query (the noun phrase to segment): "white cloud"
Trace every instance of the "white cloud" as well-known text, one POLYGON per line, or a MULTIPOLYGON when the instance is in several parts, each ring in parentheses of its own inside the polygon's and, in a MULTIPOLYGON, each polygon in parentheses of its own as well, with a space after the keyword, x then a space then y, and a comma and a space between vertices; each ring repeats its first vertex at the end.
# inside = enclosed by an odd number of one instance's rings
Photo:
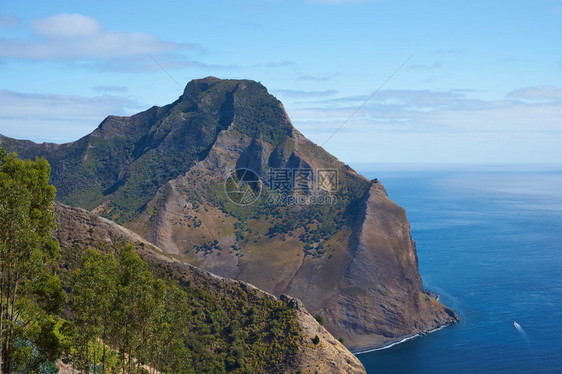
MULTIPOLYGON (((559 117, 562 100, 547 102, 526 102, 518 100, 492 100, 488 101, 470 98, 457 91, 441 92, 418 90, 387 90, 381 92, 361 109, 350 121, 342 131, 352 131, 370 129, 389 131, 402 131, 406 128, 410 131, 439 131, 456 132, 469 131, 495 132, 500 131, 507 132, 528 131, 562 132, 559 117)), ((355 111, 362 101, 360 97, 326 100, 317 106, 293 110, 287 109, 294 121, 311 124, 323 123, 323 127, 327 132, 336 128, 355 111), (333 105, 339 100, 345 105, 333 105)))
POLYGON ((133 110, 138 111, 138 104, 123 97, 105 95, 91 98, 79 96, 50 94, 27 94, 6 90, 0 90, 0 133, 6 136, 18 138, 29 138, 29 134, 34 134, 31 140, 38 141, 62 142, 75 140, 93 131, 108 114, 118 115, 124 115, 133 110))
POLYGON ((345 133, 338 136, 337 141, 331 141, 325 146, 327 150, 345 162, 351 164, 360 162, 365 163, 464 163, 479 164, 517 163, 562 163, 562 156, 559 145, 562 138, 559 134, 555 136, 538 132, 517 133, 507 137, 491 133, 480 133, 476 131, 456 134, 446 133, 396 133, 388 132, 384 133, 356 134, 345 133))
POLYGON ((103 33, 103 26, 95 19, 78 14, 60 14, 44 19, 37 19, 32 22, 33 30, 34 28, 36 34, 41 36, 55 38, 59 37, 64 38, 72 38, 86 36, 95 36, 98 34, 103 33))
MULTIPOLYGON (((469 98, 464 91, 385 90, 381 92, 355 115, 326 145, 326 149, 347 162, 521 162, 527 161, 542 162, 562 162, 562 150, 557 144, 562 144, 562 128, 560 124, 560 109, 562 105, 562 97, 549 101, 531 101, 515 99, 505 100, 484 100, 469 98)), ((327 99, 306 108, 293 108, 285 106, 296 127, 306 136, 318 144, 322 144, 338 127, 348 119, 364 99, 360 97, 327 99)), ((559 94, 558 89, 539 90, 540 96, 554 98, 559 94)), ((525 94, 537 97, 532 91, 525 94)))
POLYGON ((68 61, 73 60, 112 59, 136 56, 148 53, 154 54, 164 52, 177 51, 196 47, 193 45, 176 43, 163 41, 152 35, 138 32, 128 33, 105 30, 102 24, 92 18, 78 14, 61 14, 48 18, 32 21, 33 36, 26 39, 14 39, 0 38, 0 57, 22 59, 68 61))
POLYGON ((510 92, 507 96, 513 98, 525 99, 536 100, 553 100, 562 99, 562 89, 558 89, 553 86, 534 86, 530 87, 520 88, 510 92))

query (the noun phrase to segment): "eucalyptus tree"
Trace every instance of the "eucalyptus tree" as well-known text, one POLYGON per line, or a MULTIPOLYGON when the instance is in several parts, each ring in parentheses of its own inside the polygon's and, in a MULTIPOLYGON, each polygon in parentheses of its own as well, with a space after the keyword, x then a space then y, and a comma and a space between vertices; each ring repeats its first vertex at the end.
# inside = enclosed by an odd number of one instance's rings
POLYGON ((15 154, 9 154, 0 146, 0 330, 2 373, 10 373, 17 368, 17 364, 29 356, 30 347, 20 342, 26 341, 48 315, 58 313, 65 300, 65 296, 56 273, 56 263, 59 247, 52 237, 52 232, 57 225, 52 207, 56 189, 49 184, 50 166, 44 158, 32 160, 19 160, 15 154))

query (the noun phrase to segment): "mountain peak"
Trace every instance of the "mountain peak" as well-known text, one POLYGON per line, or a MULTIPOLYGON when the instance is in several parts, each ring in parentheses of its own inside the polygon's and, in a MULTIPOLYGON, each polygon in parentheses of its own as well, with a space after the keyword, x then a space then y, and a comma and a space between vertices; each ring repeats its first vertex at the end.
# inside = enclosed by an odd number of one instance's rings
MULTIPOLYGON (((258 148, 262 147, 261 143, 274 147, 283 144, 295 131, 280 102, 260 83, 249 80, 218 79, 214 76, 190 81, 180 99, 163 107, 156 106, 131 116, 109 116, 90 134, 74 142, 65 144, 56 150, 30 142, 16 141, 6 138, 0 140, 7 148, 18 152, 21 156, 33 158, 37 155, 44 155, 53 166, 52 178, 58 190, 57 198, 63 202, 92 209, 102 206, 108 217, 122 224, 138 213, 164 183, 190 170, 196 162, 204 160, 215 144, 220 134, 228 129, 242 135, 258 148), (72 181, 58 184, 72 175, 72 181)), ((245 158, 251 158, 255 155, 247 154, 245 158)))
POLYGON ((187 83, 186 87, 184 90, 184 95, 187 91, 192 90, 197 90, 200 92, 205 91, 211 86, 219 82, 223 81, 225 80, 212 76, 208 76, 208 77, 197 79, 191 80, 191 81, 187 83))
POLYGON ((260 83, 252 80, 238 79, 223 79, 212 76, 207 77, 198 79, 194 79, 187 83, 182 96, 179 100, 186 99, 194 99, 198 97, 202 94, 207 94, 212 93, 217 94, 230 92, 231 93, 239 87, 243 89, 247 88, 248 86, 252 88, 253 93, 255 89, 267 95, 267 89, 260 83))

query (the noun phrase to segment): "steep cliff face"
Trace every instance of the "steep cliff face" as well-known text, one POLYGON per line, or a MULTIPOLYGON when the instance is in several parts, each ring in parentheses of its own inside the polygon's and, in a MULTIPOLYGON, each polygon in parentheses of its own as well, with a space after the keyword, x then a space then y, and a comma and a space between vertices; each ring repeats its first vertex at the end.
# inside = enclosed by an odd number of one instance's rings
MULTIPOLYGON (((189 283, 191 287, 202 288, 211 292, 215 291, 223 297, 236 297, 242 292, 252 297, 269 298, 277 300, 275 296, 260 290, 247 283, 220 277, 175 259, 129 230, 122 227, 113 222, 93 214, 85 210, 56 203, 55 208, 58 228, 55 235, 61 246, 74 249, 85 248, 93 241, 102 241, 108 243, 113 243, 117 241, 126 241, 132 243, 137 251, 148 265, 158 273, 165 272, 180 283, 189 283), (231 288, 237 292, 224 292, 231 288)), ((327 373, 365 373, 365 369, 356 357, 348 351, 344 345, 339 342, 310 315, 299 300, 283 295, 279 301, 288 305, 295 310, 295 320, 301 328, 301 335, 298 352, 285 366, 283 372, 291 373, 295 372, 310 373, 318 372, 327 373), (320 339, 319 344, 313 344, 312 340, 317 335, 320 339)), ((64 370, 72 370, 67 366, 64 370)))
POLYGON ((125 226, 173 257, 220 275, 249 282, 275 295, 287 294, 299 298, 311 313, 323 315, 326 328, 336 337, 342 337, 349 348, 360 350, 383 345, 405 336, 423 332, 457 320, 455 314, 425 293, 419 273, 415 248, 404 211, 389 200, 381 184, 374 184, 307 139, 293 127, 282 105, 259 83, 243 80, 222 80, 212 77, 190 82, 181 97, 174 103, 162 108, 155 107, 131 117, 108 117, 95 132, 76 142, 62 145, 42 145, 0 137, 0 144, 25 156, 45 155, 53 167, 53 182, 59 189, 61 201, 87 208, 102 216, 122 222, 125 226), (301 191, 290 191, 288 197, 305 197, 305 204, 271 200, 277 195, 270 185, 272 172, 279 170, 294 173, 299 170, 312 171, 313 176, 301 191), (229 197, 226 181, 240 169, 250 169, 260 180, 261 196, 250 204, 238 204, 229 197), (329 192, 319 187, 319 170, 334 172, 336 181, 329 192), (324 199, 324 203, 309 202, 311 197, 324 199))
POLYGON ((361 203, 357 224, 350 240, 351 259, 348 263, 344 275, 339 283, 340 291, 336 301, 323 309, 324 314, 334 316, 345 313, 346 318, 329 318, 328 327, 334 334, 343 336, 350 340, 349 348, 360 350, 370 346, 387 343, 394 338, 423 333, 443 325, 457 322, 458 318, 452 311, 432 298, 423 288, 422 281, 418 271, 418 261, 415 244, 410 235, 410 228, 404 209, 398 206, 389 199, 383 186, 378 182, 373 184, 361 203))

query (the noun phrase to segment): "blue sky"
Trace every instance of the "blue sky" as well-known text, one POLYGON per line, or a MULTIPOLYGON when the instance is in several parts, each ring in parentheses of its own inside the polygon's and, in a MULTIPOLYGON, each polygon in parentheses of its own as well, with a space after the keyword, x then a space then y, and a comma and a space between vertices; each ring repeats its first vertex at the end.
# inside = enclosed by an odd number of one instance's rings
POLYGON ((151 59, 152 55, 183 87, 189 80, 211 75, 223 78, 245 78, 262 82, 283 103, 296 128, 346 163, 431 162, 471 163, 562 163, 562 0, 473 1, 332 0, 148 1, 23 1, 3 0, 0 4, 0 134, 40 141, 66 142, 74 140, 92 131, 108 114, 129 115, 156 105, 164 105, 177 99, 183 90, 151 59), (333 137, 329 138, 406 59, 411 58, 333 137))

